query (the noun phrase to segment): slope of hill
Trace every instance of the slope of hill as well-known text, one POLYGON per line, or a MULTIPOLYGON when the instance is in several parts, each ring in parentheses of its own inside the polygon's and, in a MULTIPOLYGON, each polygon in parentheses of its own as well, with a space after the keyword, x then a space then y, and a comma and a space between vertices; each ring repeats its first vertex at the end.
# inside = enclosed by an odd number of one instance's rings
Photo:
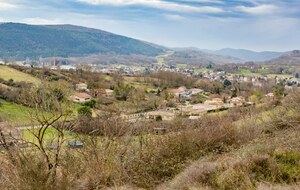
POLYGON ((155 46, 141 41, 107 32, 100 30, 76 26, 70 25, 49 25, 45 26, 39 25, 31 25, 12 23, 0 24, 0 57, 5 58, 23 59, 27 57, 33 58, 34 57, 46 57, 61 56, 65 57, 72 56, 82 56, 94 54, 110 54, 129 55, 136 54, 152 56, 160 54, 164 49, 159 46, 155 46))
POLYGON ((290 52, 288 52, 284 54, 278 58, 274 59, 271 60, 266 62, 267 64, 278 65, 295 65, 299 66, 300 64, 300 50, 294 50, 290 52))
MULTIPOLYGON (((155 57, 140 55, 88 55, 90 56, 78 57, 67 57, 69 58, 56 57, 57 60, 63 60, 71 64, 86 63, 95 64, 110 65, 114 64, 129 65, 140 65, 138 66, 144 65, 148 65, 156 62, 156 61, 155 57)), ((53 61, 53 58, 44 58, 43 61, 49 62, 53 61)))
POLYGON ((11 79, 16 82, 20 82, 24 81, 25 82, 37 84, 41 82, 40 80, 30 75, 19 71, 13 68, 7 66, 1 65, 0 66, 0 78, 5 80, 9 80, 11 79))
POLYGON ((215 54, 206 53, 201 51, 191 50, 183 50, 181 51, 177 51, 173 54, 165 59, 165 62, 168 64, 181 64, 200 65, 217 64, 236 63, 241 63, 241 60, 231 57, 227 56, 213 55, 215 54))
POLYGON ((265 61, 276 58, 282 55, 284 53, 280 52, 270 52, 272 51, 257 52, 248 50, 240 49, 236 49, 226 48, 219 50, 211 52, 218 55, 219 55, 235 57, 245 61, 265 61))

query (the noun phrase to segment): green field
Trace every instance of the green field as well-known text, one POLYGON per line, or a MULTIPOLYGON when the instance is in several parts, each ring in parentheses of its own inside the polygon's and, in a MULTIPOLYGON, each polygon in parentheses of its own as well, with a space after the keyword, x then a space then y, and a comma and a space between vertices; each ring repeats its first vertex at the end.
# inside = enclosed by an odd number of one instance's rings
MULTIPOLYGON (((36 142, 36 137, 34 137, 33 133, 37 133, 38 131, 38 129, 32 129, 34 130, 27 129, 29 130, 23 130, 22 133, 22 138, 27 141, 32 142, 36 142)), ((51 127, 46 130, 44 140, 48 142, 54 140, 58 135, 57 131, 53 128, 51 127)), ((64 138, 67 140, 75 139, 79 137, 79 135, 71 132, 69 131, 64 131, 64 138)))
POLYGON ((268 74, 268 69, 263 69, 259 70, 259 72, 254 73, 247 69, 241 69, 237 72, 231 74, 237 75, 250 76, 257 77, 261 76, 266 75, 269 77, 271 77, 276 78, 274 77, 278 76, 276 77, 289 78, 293 76, 290 74, 268 74))
POLYGON ((188 66, 185 64, 177 64, 176 67, 183 69, 184 69, 188 66))
POLYGON ((157 64, 161 65, 165 64, 165 58, 166 58, 174 54, 174 52, 172 51, 166 51, 168 52, 164 52, 166 53, 159 56, 157 56, 157 64))
POLYGON ((247 69, 241 69, 237 72, 232 74, 238 75, 249 76, 262 76, 261 73, 254 73, 247 69))
POLYGON ((16 104, 7 102, 1 99, 0 100, 0 118, 3 120, 8 122, 13 125, 22 125, 31 124, 31 121, 28 113, 31 111, 31 108, 30 108, 16 104))
POLYGON ((0 65, 0 78, 5 79, 3 80, 8 80, 12 79, 16 82, 17 82, 26 81, 24 82, 39 84, 41 81, 38 79, 30 75, 17 70, 9 67, 8 66, 0 65))
POLYGON ((213 71, 213 69, 209 69, 204 67, 199 68, 195 69, 195 72, 198 73, 205 73, 213 71))
MULTIPOLYGON (((25 106, 20 105, 13 103, 8 102, 4 100, 0 99, 0 122, 1 120, 9 122, 11 125, 16 126, 22 126, 31 125, 35 123, 37 122, 35 121, 34 123, 31 119, 29 114, 33 112, 33 109, 25 106)), ((79 104, 72 104, 73 115, 71 115, 69 119, 73 119, 77 117, 77 111, 80 106, 79 104)))
POLYGON ((268 74, 269 77, 271 77, 275 78, 276 76, 280 78, 289 78, 294 76, 290 74, 268 74))

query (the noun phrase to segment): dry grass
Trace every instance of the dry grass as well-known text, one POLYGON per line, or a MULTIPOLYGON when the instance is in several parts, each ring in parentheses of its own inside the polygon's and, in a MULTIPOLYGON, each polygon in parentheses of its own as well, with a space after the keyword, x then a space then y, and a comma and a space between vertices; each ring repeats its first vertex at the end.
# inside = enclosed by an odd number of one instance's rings
POLYGON ((191 189, 196 187, 200 189, 202 188, 217 189, 243 189, 247 190, 258 189, 299 189, 300 173, 300 146, 299 148, 300 140, 299 138, 300 132, 299 128, 289 129, 278 131, 271 135, 263 136, 240 148, 216 157, 217 156, 209 156, 193 163, 171 181, 159 187, 159 189, 191 189))
POLYGON ((1 65, 0 66, 0 78, 4 78, 2 79, 7 80, 13 79, 16 82, 22 82, 22 81, 30 83, 39 84, 41 81, 38 79, 30 75, 17 70, 7 66, 1 65))

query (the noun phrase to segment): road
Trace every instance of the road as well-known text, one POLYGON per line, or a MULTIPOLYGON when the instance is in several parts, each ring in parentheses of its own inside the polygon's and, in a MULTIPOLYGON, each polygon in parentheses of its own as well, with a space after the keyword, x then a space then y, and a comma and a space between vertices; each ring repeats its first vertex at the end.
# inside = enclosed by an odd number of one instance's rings
POLYGON ((36 125, 34 126, 25 126, 17 127, 17 129, 22 130, 26 130, 37 129, 42 128, 42 125, 36 125))

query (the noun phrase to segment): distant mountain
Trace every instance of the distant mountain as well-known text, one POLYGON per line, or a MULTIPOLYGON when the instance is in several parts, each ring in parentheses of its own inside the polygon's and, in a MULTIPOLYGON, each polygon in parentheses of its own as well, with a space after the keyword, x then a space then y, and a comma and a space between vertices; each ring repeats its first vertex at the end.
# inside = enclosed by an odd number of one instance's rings
POLYGON ((194 51, 203 51, 196 47, 174 47, 176 48, 171 48, 172 50, 177 51, 189 51, 187 50, 194 51))
POLYGON ((241 60, 232 57, 226 56, 217 55, 196 50, 190 49, 186 49, 181 51, 177 51, 173 54, 165 59, 166 64, 180 64, 199 65, 217 64, 236 63, 241 63, 241 60))
POLYGON ((300 64, 300 50, 294 50, 289 52, 288 52, 279 57, 278 58, 267 61, 264 63, 275 65, 295 65, 299 66, 300 64))
POLYGON ((76 56, 83 56, 95 54, 132 55, 156 56, 164 51, 163 47, 127 37, 110 33, 105 31, 83 27, 70 25, 30 25, 15 23, 2 23, 0 26, 0 58, 6 58, 25 59, 26 57, 33 58, 42 56, 43 57, 48 57, 59 56, 63 57, 76 56))
POLYGON ((213 51, 212 53, 225 56, 229 56, 238 58, 245 61, 266 61, 272 59, 277 58, 284 54, 283 52, 272 52, 270 51, 258 52, 242 49, 236 49, 226 48, 221 50, 213 51))

